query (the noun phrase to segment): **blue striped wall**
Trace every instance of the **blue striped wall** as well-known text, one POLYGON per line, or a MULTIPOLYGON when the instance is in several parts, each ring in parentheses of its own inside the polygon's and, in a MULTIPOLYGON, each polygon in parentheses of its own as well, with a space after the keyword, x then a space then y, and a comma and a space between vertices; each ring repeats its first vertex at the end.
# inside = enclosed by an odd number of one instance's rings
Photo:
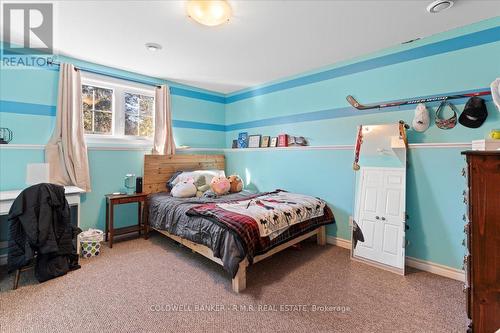
MULTIPOLYGON (((307 73, 285 80, 229 95, 226 107, 226 147, 230 147, 232 140, 241 132, 274 136, 280 133, 306 136, 312 146, 354 144, 357 125, 390 123, 402 120, 411 123, 414 106, 368 111, 355 111, 345 100, 346 95, 353 95, 364 104, 488 89, 490 84, 500 74, 500 17, 418 41, 412 46, 406 45, 349 63, 336 65, 316 73, 307 73)), ((460 172, 465 163, 460 154, 461 148, 422 148, 410 150, 407 183, 407 211, 410 217, 407 238, 410 242, 406 250, 408 256, 460 269, 464 250, 461 244, 464 237, 462 215, 466 211, 461 199, 465 182, 460 172)), ((322 197, 330 204, 337 218, 337 225, 328 228, 328 236, 350 239, 348 220, 353 210, 354 174, 352 170, 353 152, 349 150, 267 151, 226 152, 227 172, 241 175, 250 188, 263 191, 280 188, 322 197)), ((455 143, 484 138, 492 128, 500 128, 500 115, 488 96, 489 118, 479 129, 471 129, 458 125, 450 130, 442 130, 433 125, 424 133, 409 131, 409 143, 455 143)), ((461 112, 466 100, 453 101, 461 112)), ((429 103, 432 118, 437 104, 429 103)))
MULTIPOLYGON (((369 103, 488 89, 489 84, 500 74, 500 19, 498 17, 414 42, 296 76, 226 95, 171 82, 174 134, 177 144, 213 148, 228 147, 240 131, 273 136, 283 132, 307 137, 311 145, 353 144, 356 125, 394 122, 399 120, 412 121, 412 107, 365 111, 356 111, 347 104, 345 97, 351 93, 363 103, 369 103)), ((464 163, 458 148, 412 149, 409 154, 408 187, 409 239, 408 256, 460 269, 462 253, 461 192, 465 184, 459 174, 464 163)), ((323 197, 334 210, 338 223, 327 230, 330 236, 349 239, 348 217, 352 214, 353 192, 352 152, 348 150, 316 150, 312 151, 266 151, 226 152, 227 172, 240 174, 251 189, 266 190, 281 188, 323 197)), ((1 68, 0 73, 0 124, 15 130, 14 144, 44 144, 52 132, 57 94, 57 69, 9 69, 1 68)), ((142 174, 142 151, 112 151, 90 150, 89 155, 93 192, 83 196, 82 227, 104 227, 104 194, 119 190, 122 186, 122 175, 130 172, 142 174)), ((500 128, 500 115, 487 97, 490 113, 487 121, 481 128, 472 130, 459 126, 447 131, 432 127, 424 133, 409 132, 410 143, 442 143, 465 142, 484 137, 491 128, 500 128)), ((39 150, 0 150, 0 190, 24 187, 24 171, 26 163, 43 162, 43 152, 39 150)), ((157 83, 165 81, 73 59, 62 58, 79 66, 115 75, 157 83)), ((118 211, 118 224, 134 223, 135 211, 131 207, 118 211)), ((466 100, 459 100, 455 102, 461 111, 466 100)), ((433 111, 437 104, 428 104, 433 111)))
MULTIPOLYGON (((57 98, 58 70, 32 67, 8 68, 3 66, 0 70, 0 127, 9 127, 14 133, 12 144, 29 144, 44 145, 52 133, 55 121, 57 98)), ((76 60, 66 58, 61 60, 73 63, 78 66, 111 74, 125 78, 139 79, 156 84, 167 83, 171 88, 174 135, 177 145, 187 145, 197 147, 223 147, 225 140, 225 112, 224 95, 196 88, 165 81, 76 60)), ((123 190, 123 176, 128 173, 142 174, 143 155, 146 151, 122 150, 89 150, 89 159, 92 187, 92 192, 82 195, 81 226, 84 230, 90 227, 104 228, 104 194, 123 190)), ((40 149, 0 149, 0 190, 16 189, 25 187, 25 170, 28 163, 44 163, 44 152, 40 149)), ((136 223, 136 211, 134 204, 116 209, 116 222, 120 227, 136 223)), ((0 223, 0 241, 7 239, 7 223, 0 223)))

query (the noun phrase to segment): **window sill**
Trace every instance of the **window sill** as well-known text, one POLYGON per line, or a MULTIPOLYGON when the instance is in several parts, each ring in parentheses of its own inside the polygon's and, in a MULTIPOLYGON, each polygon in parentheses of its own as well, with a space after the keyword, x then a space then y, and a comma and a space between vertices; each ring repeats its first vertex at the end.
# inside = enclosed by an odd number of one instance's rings
POLYGON ((85 141, 89 149, 90 148, 100 148, 105 147, 128 148, 144 150, 151 149, 153 145, 153 140, 144 138, 137 138, 123 137, 100 135, 85 135, 85 141))

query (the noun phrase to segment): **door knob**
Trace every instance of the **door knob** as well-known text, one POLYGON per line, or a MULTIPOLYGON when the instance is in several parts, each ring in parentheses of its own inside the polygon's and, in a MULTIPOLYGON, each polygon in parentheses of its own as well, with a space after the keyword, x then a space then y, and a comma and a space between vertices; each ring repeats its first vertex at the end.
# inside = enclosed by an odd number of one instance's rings
POLYGON ((381 217, 381 220, 385 221, 387 219, 385 217, 381 217))
POLYGON ((378 221, 380 218, 379 216, 375 216, 375 217, 378 221))

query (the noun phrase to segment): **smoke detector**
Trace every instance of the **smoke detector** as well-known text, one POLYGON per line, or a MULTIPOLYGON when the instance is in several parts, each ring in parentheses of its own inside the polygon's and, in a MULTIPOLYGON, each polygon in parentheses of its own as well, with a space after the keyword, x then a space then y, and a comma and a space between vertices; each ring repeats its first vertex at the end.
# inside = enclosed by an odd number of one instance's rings
POLYGON ((452 7, 454 3, 454 1, 450 0, 436 0, 429 4, 426 9, 430 13, 438 13, 452 7))

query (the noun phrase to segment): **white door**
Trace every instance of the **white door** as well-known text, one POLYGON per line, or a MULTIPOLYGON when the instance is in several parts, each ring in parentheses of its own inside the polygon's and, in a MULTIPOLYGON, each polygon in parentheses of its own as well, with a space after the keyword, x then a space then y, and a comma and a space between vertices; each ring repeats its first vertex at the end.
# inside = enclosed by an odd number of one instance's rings
POLYGON ((364 242, 358 242, 354 252, 354 256, 364 258, 404 270, 404 261, 405 253, 404 249, 405 225, 405 178, 406 170, 402 168, 391 168, 363 167, 360 173, 360 186, 358 194, 355 220, 364 235, 364 242))

